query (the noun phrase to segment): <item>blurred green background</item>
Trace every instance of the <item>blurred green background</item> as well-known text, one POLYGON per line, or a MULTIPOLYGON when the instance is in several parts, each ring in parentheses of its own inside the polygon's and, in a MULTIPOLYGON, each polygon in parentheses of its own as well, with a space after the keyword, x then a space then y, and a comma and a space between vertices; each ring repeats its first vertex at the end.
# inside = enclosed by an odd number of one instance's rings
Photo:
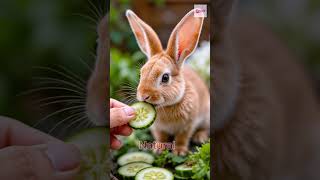
MULTIPOLYGON (((46 115, 55 111, 62 106, 58 104, 40 107, 37 101, 43 98, 55 95, 71 95, 72 93, 61 90, 50 90, 36 91, 32 93, 26 93, 30 90, 39 87, 49 87, 50 83, 47 85, 34 77, 52 77, 68 81, 72 80, 61 76, 51 70, 34 68, 40 66, 52 68, 55 70, 64 71, 58 66, 65 67, 85 81, 89 77, 90 73, 84 62, 88 63, 91 68, 94 63, 94 58, 96 42, 96 22, 98 19, 98 12, 105 12, 106 8, 106 1, 102 0, 27 0, 1 0, 0 5, 0 114, 12 117, 20 120, 31 125, 46 115)), ((58 86, 71 88, 65 85, 67 84, 62 85, 57 84, 58 86)), ((80 85, 79 80, 75 83, 80 85)))

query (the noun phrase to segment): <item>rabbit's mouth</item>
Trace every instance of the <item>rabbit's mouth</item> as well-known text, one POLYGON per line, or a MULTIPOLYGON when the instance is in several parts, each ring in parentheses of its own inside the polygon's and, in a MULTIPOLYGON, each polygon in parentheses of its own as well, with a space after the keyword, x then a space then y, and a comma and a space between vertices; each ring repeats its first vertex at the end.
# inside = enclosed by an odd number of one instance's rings
POLYGON ((175 105, 177 102, 178 101, 167 101, 164 99, 162 99, 161 103, 153 103, 147 102, 149 103, 156 107, 162 107, 175 105))
POLYGON ((152 104, 155 108, 160 107, 162 107, 162 104, 164 103, 158 104, 150 103, 148 104, 152 104))
POLYGON ((146 102, 150 104, 151 104, 156 107, 157 106, 161 106, 165 103, 163 99, 159 99, 161 100, 153 101, 149 100, 148 102, 148 100, 144 100, 144 102, 146 102))
POLYGON ((147 103, 151 104, 156 107, 162 107, 175 105, 176 103, 180 102, 181 98, 182 97, 177 96, 177 98, 173 99, 166 99, 166 97, 160 96, 155 97, 143 98, 140 96, 137 97, 138 101, 148 102, 147 103))
POLYGON ((166 101, 165 100, 161 95, 149 95, 149 93, 144 93, 138 92, 137 95, 137 100, 139 101, 143 101, 151 104, 155 106, 156 105, 162 104, 166 101))

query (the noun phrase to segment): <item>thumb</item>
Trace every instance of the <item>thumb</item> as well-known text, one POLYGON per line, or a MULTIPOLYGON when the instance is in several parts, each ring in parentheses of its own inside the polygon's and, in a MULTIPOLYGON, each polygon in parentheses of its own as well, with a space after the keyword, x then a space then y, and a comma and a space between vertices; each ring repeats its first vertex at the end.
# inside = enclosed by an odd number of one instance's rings
POLYGON ((48 180, 67 180, 74 179, 79 169, 80 163, 80 154, 78 150, 72 145, 61 143, 52 143, 48 142, 50 143, 40 145, 32 146, 10 146, 0 150, 0 179, 23 180, 41 180, 45 179, 48 180))
POLYGON ((135 111, 132 107, 126 106, 127 107, 118 108, 114 108, 110 109, 110 128, 112 128, 126 124, 135 117, 135 111))

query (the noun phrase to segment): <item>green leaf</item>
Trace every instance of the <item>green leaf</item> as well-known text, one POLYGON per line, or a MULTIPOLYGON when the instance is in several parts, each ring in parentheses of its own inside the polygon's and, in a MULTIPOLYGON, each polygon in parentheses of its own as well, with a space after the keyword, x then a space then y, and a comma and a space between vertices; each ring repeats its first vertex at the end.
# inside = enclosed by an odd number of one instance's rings
POLYGON ((190 155, 189 156, 186 162, 187 163, 192 164, 193 169, 192 170, 194 174, 192 177, 192 179, 200 180, 207 179, 207 172, 210 171, 210 140, 209 142, 204 144, 200 147, 197 147, 197 151, 193 153, 190 155))

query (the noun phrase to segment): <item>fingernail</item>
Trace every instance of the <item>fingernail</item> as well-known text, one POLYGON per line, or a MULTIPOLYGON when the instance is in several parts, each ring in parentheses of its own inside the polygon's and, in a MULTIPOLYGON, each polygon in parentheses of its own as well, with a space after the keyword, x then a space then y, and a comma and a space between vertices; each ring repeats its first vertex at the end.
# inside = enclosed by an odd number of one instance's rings
POLYGON ((79 150, 74 146, 70 144, 60 143, 48 143, 47 145, 47 149, 46 153, 53 166, 56 171, 62 172, 72 170, 78 167, 79 167, 81 160, 81 156, 79 150))
POLYGON ((114 151, 115 150, 121 149, 119 148, 123 145, 122 144, 120 141, 116 140, 112 142, 111 145, 113 149, 114 147, 114 151))
POLYGON ((125 112, 127 116, 133 116, 135 113, 135 109, 131 107, 126 107, 124 108, 124 112, 125 112))

